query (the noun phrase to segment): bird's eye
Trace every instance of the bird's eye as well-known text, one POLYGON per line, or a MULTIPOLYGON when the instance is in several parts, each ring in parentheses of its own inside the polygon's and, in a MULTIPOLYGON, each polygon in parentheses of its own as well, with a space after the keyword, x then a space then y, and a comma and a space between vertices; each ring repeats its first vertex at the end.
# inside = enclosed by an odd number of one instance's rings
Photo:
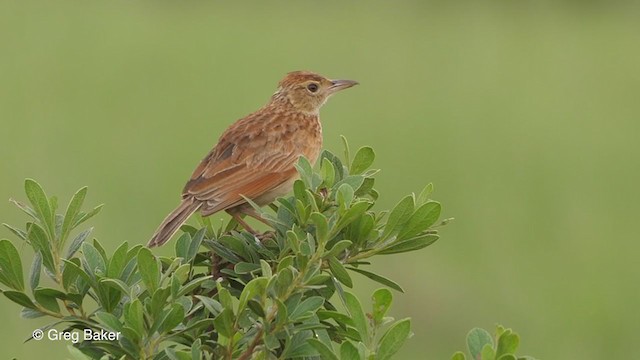
POLYGON ((318 89, 318 85, 315 83, 311 83, 307 85, 307 88, 310 92, 315 93, 318 89))

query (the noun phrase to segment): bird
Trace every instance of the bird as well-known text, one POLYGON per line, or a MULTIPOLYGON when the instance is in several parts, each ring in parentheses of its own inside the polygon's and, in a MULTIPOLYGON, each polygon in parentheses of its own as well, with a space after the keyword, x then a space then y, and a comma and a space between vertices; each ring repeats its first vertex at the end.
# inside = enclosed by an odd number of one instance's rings
POLYGON ((242 228, 255 235, 259 234, 242 219, 246 215, 268 224, 246 199, 250 199, 259 206, 268 205, 277 198, 290 192, 298 175, 295 165, 303 155, 313 166, 322 148, 322 129, 319 116, 319 110, 333 94, 359 84, 353 80, 333 80, 309 71, 295 71, 287 74, 278 84, 277 89, 265 106, 229 126, 219 138, 217 143, 198 165, 182 190, 182 201, 161 223, 148 243, 148 247, 160 246, 168 241, 192 214, 198 211, 205 217, 225 210, 242 228))

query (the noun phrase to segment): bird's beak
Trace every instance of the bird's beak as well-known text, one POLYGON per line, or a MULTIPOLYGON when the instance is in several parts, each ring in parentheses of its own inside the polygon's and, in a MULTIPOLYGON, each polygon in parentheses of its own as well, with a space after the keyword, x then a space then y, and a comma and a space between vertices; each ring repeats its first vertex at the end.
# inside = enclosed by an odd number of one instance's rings
POLYGON ((332 84, 329 89, 332 93, 345 89, 352 87, 359 84, 357 81, 351 80, 331 80, 332 84))

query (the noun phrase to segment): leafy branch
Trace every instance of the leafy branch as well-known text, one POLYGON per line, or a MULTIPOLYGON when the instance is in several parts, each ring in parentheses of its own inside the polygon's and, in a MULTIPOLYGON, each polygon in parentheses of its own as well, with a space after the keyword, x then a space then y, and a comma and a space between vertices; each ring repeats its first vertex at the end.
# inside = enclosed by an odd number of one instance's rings
MULTIPOLYGON (((518 356, 515 354, 518 348, 520 341, 520 336, 511 329, 505 328, 500 325, 496 326, 495 338, 493 338, 489 332, 481 328, 475 328, 470 331, 467 336, 467 346, 472 359, 485 360, 535 360, 532 356, 518 356)), ((462 351, 457 351, 450 360, 466 360, 466 356, 462 351)))
POLYGON ((184 225, 182 234, 175 242, 175 256, 155 256, 147 247, 123 243, 109 255, 97 239, 89 240, 92 228, 82 230, 78 227, 99 212, 101 205, 85 213, 81 211, 87 190, 81 188, 72 198, 64 214, 58 214, 57 198, 48 197, 40 185, 31 179, 24 182, 29 205, 12 201, 31 218, 22 229, 3 224, 34 250, 34 257, 29 277, 30 295, 25 288, 20 255, 10 240, 0 240, 0 282, 9 289, 1 291, 7 298, 23 307, 22 316, 26 318, 49 316, 58 319, 43 329, 56 328, 71 332, 88 329, 122 334, 116 341, 86 340, 74 345, 70 351, 78 359, 266 359, 314 358, 339 359, 390 359, 411 335, 409 319, 395 320, 387 316, 393 295, 388 288, 376 289, 365 312, 362 302, 346 289, 354 286, 353 273, 360 274, 389 288, 404 292, 399 283, 367 269, 373 257, 419 250, 432 244, 439 238, 437 228, 449 220, 440 221, 441 204, 431 199, 433 187, 430 183, 418 195, 408 194, 390 211, 376 211, 373 207, 379 195, 374 187, 377 170, 371 168, 375 155, 373 148, 361 147, 352 157, 346 140, 344 161, 327 150, 320 155, 318 172, 303 157, 297 166, 301 178, 294 183, 293 196, 279 199, 267 209, 256 208, 274 229, 260 241, 231 221, 224 226, 213 226, 209 218, 200 218, 200 226, 184 225), (44 271, 53 287, 43 287, 39 278, 44 271))

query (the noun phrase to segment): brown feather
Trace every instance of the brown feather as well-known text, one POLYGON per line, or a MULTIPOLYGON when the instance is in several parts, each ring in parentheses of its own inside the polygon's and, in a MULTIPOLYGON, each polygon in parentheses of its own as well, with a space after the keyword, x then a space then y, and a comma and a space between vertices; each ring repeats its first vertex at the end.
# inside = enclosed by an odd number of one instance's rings
POLYGON ((150 247, 160 246, 170 239, 191 214, 192 214, 201 207, 202 203, 192 198, 183 200, 179 206, 175 209, 165 218, 152 237, 147 246, 150 247))

